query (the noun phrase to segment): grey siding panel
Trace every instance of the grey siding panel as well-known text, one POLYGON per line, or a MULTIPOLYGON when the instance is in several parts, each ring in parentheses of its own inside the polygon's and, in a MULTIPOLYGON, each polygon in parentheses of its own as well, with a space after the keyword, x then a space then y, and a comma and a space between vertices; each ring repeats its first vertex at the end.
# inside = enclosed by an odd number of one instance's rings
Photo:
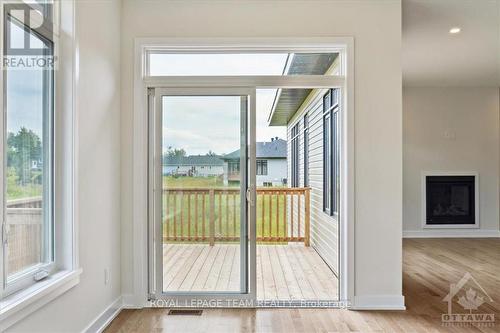
MULTIPOLYGON (((323 212, 323 134, 323 116, 322 97, 315 100, 290 122, 287 127, 288 179, 291 179, 291 128, 299 121, 300 144, 299 145, 299 163, 300 185, 303 186, 304 174, 303 156, 304 151, 303 146, 303 114, 309 113, 309 160, 308 164, 309 172, 309 185, 311 189, 311 244, 333 271, 338 274, 338 221, 336 217, 329 216, 323 212)), ((298 217, 296 208, 295 207, 293 217, 295 225, 298 217)), ((303 200, 301 203, 301 212, 304 214, 303 200)), ((301 222, 303 227, 305 217, 301 216, 301 222)))

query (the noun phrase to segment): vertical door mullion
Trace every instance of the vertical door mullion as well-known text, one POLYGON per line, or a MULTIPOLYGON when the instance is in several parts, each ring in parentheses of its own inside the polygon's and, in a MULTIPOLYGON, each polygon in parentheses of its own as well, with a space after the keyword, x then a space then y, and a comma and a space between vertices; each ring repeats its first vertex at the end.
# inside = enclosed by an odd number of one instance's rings
POLYGON ((162 211, 163 210, 162 203, 163 190, 162 175, 162 116, 163 112, 162 103, 162 95, 158 93, 155 93, 154 104, 154 152, 153 161, 154 165, 153 170, 154 180, 153 195, 154 205, 153 209, 154 219, 154 224, 155 264, 156 272, 155 276, 156 294, 161 294, 163 291, 163 244, 162 211))
POLYGON ((240 204, 241 209, 240 214, 240 293, 248 293, 248 211, 249 203, 247 199, 248 185, 248 177, 247 173, 248 167, 247 149, 248 135, 248 120, 249 112, 248 107, 249 101, 247 96, 241 96, 240 111, 240 204))
POLYGON ((155 205, 154 196, 154 187, 155 189, 154 176, 155 169, 154 162, 154 150, 156 145, 155 134, 155 88, 146 88, 145 93, 147 97, 148 129, 148 189, 147 193, 148 199, 148 246, 147 250, 148 266, 148 292, 149 296, 156 294, 156 286, 155 281, 157 280, 155 274, 156 274, 155 261, 156 245, 154 240, 156 239, 155 232, 155 228, 154 209, 155 205))
POLYGON ((249 94, 250 102, 248 121, 249 121, 248 127, 249 141, 248 140, 249 170, 248 176, 249 178, 250 200, 248 204, 248 217, 247 224, 249 232, 249 246, 247 247, 249 250, 248 262, 247 266, 249 269, 247 273, 247 276, 249 280, 249 296, 255 303, 256 299, 256 202, 257 198, 256 193, 256 90, 255 86, 249 94))

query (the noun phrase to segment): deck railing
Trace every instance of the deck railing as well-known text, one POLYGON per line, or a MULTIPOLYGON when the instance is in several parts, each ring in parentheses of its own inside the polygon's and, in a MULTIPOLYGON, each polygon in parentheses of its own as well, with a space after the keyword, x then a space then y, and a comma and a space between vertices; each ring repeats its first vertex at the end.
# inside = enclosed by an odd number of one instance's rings
POLYGON ((26 198, 6 201, 6 221, 8 245, 8 273, 9 275, 39 262, 41 254, 40 250, 42 217, 42 197, 26 198))
MULTIPOLYGON (((163 241, 168 242, 206 242, 212 245, 216 242, 225 242, 240 241, 240 188, 189 188, 177 189, 171 188, 164 190, 164 205, 163 241)), ((310 188, 257 188, 257 241, 275 243, 302 242, 308 247, 310 242, 310 188)), ((8 267, 9 273, 13 273, 32 264, 39 262, 41 253, 42 197, 31 198, 8 201, 6 206, 6 215, 8 239, 8 267)))
MULTIPOLYGON (((240 237, 240 188, 168 188, 163 190, 163 241, 168 242, 208 242, 211 246, 216 242, 225 242, 238 241, 240 237)), ((303 242, 307 247, 310 243, 310 188, 274 188, 257 188, 257 242, 303 242)))

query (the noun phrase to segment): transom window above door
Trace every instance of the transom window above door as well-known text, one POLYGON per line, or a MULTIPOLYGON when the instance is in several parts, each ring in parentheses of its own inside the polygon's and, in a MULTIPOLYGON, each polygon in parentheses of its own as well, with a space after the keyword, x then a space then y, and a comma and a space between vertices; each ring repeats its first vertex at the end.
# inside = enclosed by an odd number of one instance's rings
POLYGON ((189 54, 177 53, 166 53, 159 51, 149 51, 147 55, 147 72, 149 76, 235 76, 258 75, 323 75, 327 74, 334 61, 338 58, 338 53, 193 53, 189 54))

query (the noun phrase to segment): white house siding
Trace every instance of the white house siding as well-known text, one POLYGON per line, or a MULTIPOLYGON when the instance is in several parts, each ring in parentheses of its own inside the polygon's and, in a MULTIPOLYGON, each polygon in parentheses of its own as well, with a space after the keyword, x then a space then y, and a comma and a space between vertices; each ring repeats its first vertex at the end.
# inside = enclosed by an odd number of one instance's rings
MULTIPOLYGON (((291 129, 295 124, 299 123, 299 176, 300 186, 304 186, 304 151, 303 114, 309 113, 309 186, 311 189, 311 216, 310 225, 311 245, 336 274, 338 271, 338 219, 323 212, 323 139, 322 100, 323 92, 327 91, 322 89, 318 95, 310 102, 308 106, 301 108, 292 119, 287 126, 287 135, 288 179, 291 179, 291 129)), ((301 204, 301 230, 303 227, 304 215, 304 202, 302 199, 301 204)), ((294 223, 297 225, 298 216, 296 207, 294 207, 294 223)), ((295 198, 295 206, 297 203, 297 198, 295 198)), ((288 209, 290 213, 290 206, 288 209)))
POLYGON ((267 175, 257 175, 256 178, 257 186, 263 186, 265 182, 271 182, 275 186, 283 186, 282 180, 287 177, 287 159, 261 159, 263 160, 267 160, 267 171, 268 171, 267 175))

